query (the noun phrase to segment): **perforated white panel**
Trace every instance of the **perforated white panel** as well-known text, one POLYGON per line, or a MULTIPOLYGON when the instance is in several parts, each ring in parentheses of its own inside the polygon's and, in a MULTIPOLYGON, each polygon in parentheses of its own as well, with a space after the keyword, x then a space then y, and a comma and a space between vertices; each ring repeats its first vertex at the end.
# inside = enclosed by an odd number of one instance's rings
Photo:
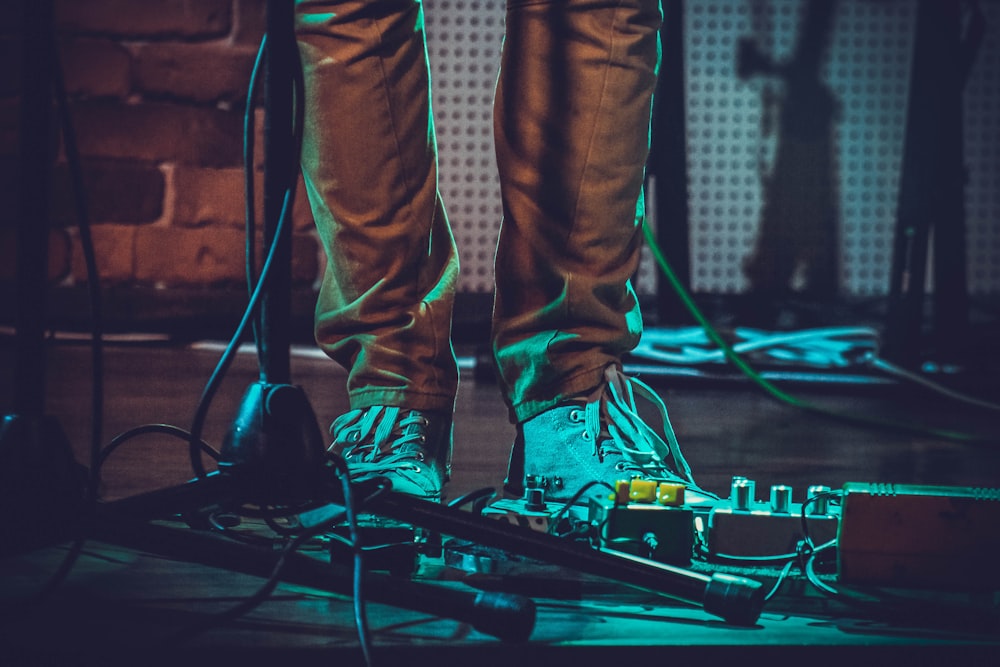
POLYGON ((857 295, 880 295, 888 292, 907 114, 909 86, 917 3, 896 1, 884 3, 849 2, 842 5, 836 20, 826 71, 827 80, 839 102, 841 116, 835 126, 835 139, 839 158, 837 183, 840 191, 842 272, 842 287, 845 293, 857 295))
MULTIPOLYGON (((691 219, 692 284, 697 291, 732 293, 748 288, 741 264, 754 247, 765 195, 764 178, 771 172, 778 149, 777 125, 785 85, 780 76, 763 74, 742 80, 736 75, 738 40, 751 39, 765 58, 776 64, 787 63, 794 53, 806 0, 691 0, 686 4, 685 43, 691 219)), ((917 4, 907 0, 876 2, 841 0, 833 18, 831 38, 820 78, 836 98, 838 113, 832 125, 835 155, 833 183, 839 228, 839 283, 843 295, 883 295, 888 292, 906 119, 917 4)), ((969 177, 967 190, 968 282, 972 294, 1000 292, 1000 135, 1000 2, 981 2, 989 27, 965 91, 965 146, 969 177)))
MULTIPOLYGON (((744 291, 748 285, 741 266, 754 245, 765 195, 765 180, 772 170, 780 138, 776 128, 787 84, 780 74, 764 72, 742 79, 736 75, 738 40, 750 39, 764 58, 779 67, 789 62, 797 44, 804 4, 801 0, 764 0, 745 2, 690 2, 686 18, 690 189, 691 203, 692 281, 694 290, 729 293, 744 291)), ((838 113, 832 125, 836 158, 830 184, 839 198, 841 219, 840 248, 842 290, 852 294, 879 294, 887 291, 899 169, 905 123, 914 5, 910 2, 843 2, 833 17, 832 36, 819 79, 835 97, 838 113)))
MULTIPOLYGON (((761 205, 758 164, 768 159, 770 148, 763 142, 761 132, 761 96, 766 80, 756 78, 741 84, 736 73, 736 51, 738 38, 752 33, 750 5, 744 2, 714 3, 697 2, 686 5, 685 22, 685 77, 687 109, 689 201, 692 289, 696 291, 737 292, 745 287, 740 267, 744 256, 751 246, 761 205)), ((780 17, 770 17, 767 35, 772 38, 767 46, 779 54, 786 50, 794 21, 793 5, 789 5, 780 17)))
POLYGON ((500 0, 426 0, 425 11, 429 57, 431 62, 434 112, 438 140, 440 165, 439 176, 440 187, 460 251, 461 270, 459 289, 466 292, 491 292, 493 287, 493 260, 497 235, 502 214, 492 135, 492 105, 503 31, 504 3, 500 0))
MULTIPOLYGON (((426 0, 424 4, 429 54, 432 72, 434 114, 438 137, 440 162, 439 176, 440 186, 460 250, 461 268, 459 290, 466 292, 491 292, 493 288, 493 259, 502 213, 492 136, 492 105, 502 39, 505 4, 502 0, 426 0)), ((652 294, 656 288, 655 271, 648 250, 644 250, 643 261, 635 283, 640 294, 652 294)))
MULTIPOLYGON (((764 74, 741 78, 736 73, 739 40, 753 40, 761 54, 774 63, 784 63, 794 54, 806 0, 688 0, 685 4, 685 84, 687 93, 688 159, 692 285, 697 292, 739 293, 749 286, 741 268, 756 239, 763 209, 765 178, 773 167, 778 146, 779 103, 785 84, 780 76, 764 74)), ((841 0, 832 19, 831 38, 819 76, 838 104, 833 127, 833 188, 839 250, 838 282, 845 295, 884 295, 888 291, 917 4, 909 0, 841 0)), ((503 0, 425 0, 425 6, 441 164, 440 183, 459 244, 462 262, 461 291, 486 292, 492 290, 492 263, 501 210, 492 139, 491 108, 503 29, 503 0)), ((1000 293, 1000 26, 1000 1, 981 2, 989 26, 966 88, 966 157, 969 170, 966 203, 970 292, 975 294, 1000 293)), ((636 284, 641 294, 655 291, 655 270, 646 254, 636 284)))

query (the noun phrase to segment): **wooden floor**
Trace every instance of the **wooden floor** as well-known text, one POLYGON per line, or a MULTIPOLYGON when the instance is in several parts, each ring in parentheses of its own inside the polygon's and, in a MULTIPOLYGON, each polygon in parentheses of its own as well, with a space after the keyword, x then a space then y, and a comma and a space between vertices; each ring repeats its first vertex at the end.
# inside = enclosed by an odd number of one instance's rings
MULTIPOLYGON (((698 606, 549 564, 498 580, 448 566, 440 559, 422 558, 415 580, 464 592, 504 586, 533 598, 538 616, 529 642, 504 642, 475 628, 475 623, 372 600, 367 605, 374 664, 474 661, 483 664, 541 664, 548 661, 695 660, 706 665, 748 659, 806 660, 818 664, 913 658, 925 663, 941 656, 977 655, 1000 648, 997 623, 958 622, 946 612, 903 619, 830 601, 795 576, 766 607, 753 628, 728 624, 698 606)), ((284 582, 256 609, 222 624, 214 616, 241 603, 261 587, 261 577, 181 559, 149 546, 167 538, 151 536, 142 548, 91 538, 71 573, 53 592, 39 594, 68 554, 69 542, 20 551, 7 530, 0 593, 4 612, 0 661, 7 665, 64 664, 234 663, 265 658, 290 664, 354 664, 363 662, 349 593, 284 582)), ((783 405, 747 384, 714 385, 677 378, 648 377, 666 402, 683 449, 700 484, 726 497, 733 475, 752 477, 760 490, 777 483, 793 486, 797 500, 808 485, 840 486, 851 481, 989 487, 1000 487, 1000 450, 997 445, 951 442, 935 436, 858 427, 783 405)), ((189 427, 204 387, 221 353, 217 345, 130 341, 110 345, 106 351, 104 441, 142 424, 157 423, 189 427)), ((501 488, 513 433, 495 385, 478 377, 469 355, 458 399, 451 499, 485 487, 501 488)), ((803 397, 832 410, 960 431, 1000 432, 997 415, 925 393, 884 384, 876 387, 794 388, 803 397)), ((100 496, 110 501, 181 484, 193 477, 186 445, 176 437, 147 434, 118 449, 104 467, 100 496)), ((77 462, 87 463, 90 440, 90 351, 84 343, 54 344, 48 355, 47 413, 65 429, 77 462)), ((346 407, 342 372, 307 348, 296 348, 292 363, 293 382, 302 386, 323 430, 346 407)), ((253 354, 238 355, 208 413, 203 437, 217 448, 230 426, 244 390, 258 378, 253 354)), ((948 605, 996 610, 996 594, 947 598, 948 605)), ((15 389, 4 381, 0 405, 9 410, 15 389)), ((919 591, 920 602, 945 609, 940 597, 919 591)), ((3 368, 12 368, 9 340, 1 347, 3 368)), ((777 570, 755 570, 763 582, 774 582, 777 570)), ((326 553, 307 546, 305 552, 323 562, 326 553)), ((25 508, 4 508, 7 518, 25 508)))

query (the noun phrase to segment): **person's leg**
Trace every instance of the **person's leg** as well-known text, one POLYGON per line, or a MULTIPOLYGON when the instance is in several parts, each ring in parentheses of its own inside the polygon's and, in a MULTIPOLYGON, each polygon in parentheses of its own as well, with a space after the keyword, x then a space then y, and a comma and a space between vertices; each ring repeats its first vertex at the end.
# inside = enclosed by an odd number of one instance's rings
POLYGON ((495 136, 504 212, 496 260, 496 294, 493 335, 494 354, 502 387, 518 429, 508 477, 508 490, 517 491, 525 474, 542 481, 551 498, 567 499, 586 483, 633 476, 690 481, 690 474, 677 446, 663 406, 652 391, 621 374, 621 357, 638 343, 643 323, 631 281, 639 261, 645 164, 648 153, 652 98, 658 73, 661 14, 658 0, 569 0, 547 3, 510 1, 495 106, 495 136), (644 394, 658 404, 665 419, 656 432, 639 419, 635 395, 644 394))
POLYGON ((572 395, 601 385, 605 368, 638 343, 642 319, 630 280, 637 267, 641 242, 642 191, 649 138, 651 103, 658 69, 660 12, 657 0, 573 0, 545 3, 509 1, 506 32, 495 104, 495 139, 501 182, 504 215, 496 259, 496 294, 493 339, 500 379, 516 419, 522 421, 572 395))
POLYGON ((436 145, 430 105, 429 76, 421 5, 417 0, 296 1, 296 31, 305 82, 302 169, 309 200, 328 262, 316 307, 315 334, 320 347, 349 371, 347 385, 352 411, 334 424, 334 445, 342 449, 367 439, 364 464, 384 457, 408 431, 407 452, 419 440, 421 419, 410 414, 415 410, 430 418, 429 449, 444 465, 450 451, 451 418, 459 376, 451 339, 452 312, 458 269, 457 251, 438 190, 436 145))

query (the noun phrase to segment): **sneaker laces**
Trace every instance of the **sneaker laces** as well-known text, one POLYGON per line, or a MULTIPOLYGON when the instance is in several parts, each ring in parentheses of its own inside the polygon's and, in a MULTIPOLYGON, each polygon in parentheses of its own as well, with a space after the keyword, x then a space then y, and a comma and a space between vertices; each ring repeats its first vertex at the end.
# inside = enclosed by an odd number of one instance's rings
POLYGON ((683 455, 670 421, 666 405, 653 389, 638 379, 627 376, 613 365, 606 372, 607 383, 600 400, 589 402, 585 407, 584 423, 588 434, 594 438, 595 454, 601 459, 609 453, 617 453, 622 456, 625 467, 660 480, 680 481, 695 491, 706 493, 695 483, 690 467, 683 455), (636 401, 637 395, 651 403, 661 418, 660 431, 665 435, 665 439, 640 416, 636 401))
POLYGON ((328 451, 340 454, 349 464, 353 475, 379 474, 404 468, 419 469, 413 461, 425 461, 425 451, 427 418, 417 411, 391 406, 374 406, 369 408, 350 411, 337 418, 329 429, 335 438, 328 451))

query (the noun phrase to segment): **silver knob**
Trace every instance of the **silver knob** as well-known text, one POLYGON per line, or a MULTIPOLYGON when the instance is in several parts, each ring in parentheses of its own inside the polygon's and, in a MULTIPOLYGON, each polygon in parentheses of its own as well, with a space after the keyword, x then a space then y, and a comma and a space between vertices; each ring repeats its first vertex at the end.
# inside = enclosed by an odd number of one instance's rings
POLYGON ((829 504, 830 496, 821 494, 825 494, 831 491, 830 486, 820 485, 813 485, 808 487, 807 494, 807 499, 819 496, 810 505, 806 512, 811 515, 826 515, 829 511, 829 504))
POLYGON ((734 510, 749 511, 755 501, 755 482, 744 477, 734 477, 732 483, 730 501, 734 510))
POLYGON ((792 491, 792 487, 784 485, 773 485, 771 489, 770 497, 771 511, 775 513, 790 513, 791 509, 792 491))

